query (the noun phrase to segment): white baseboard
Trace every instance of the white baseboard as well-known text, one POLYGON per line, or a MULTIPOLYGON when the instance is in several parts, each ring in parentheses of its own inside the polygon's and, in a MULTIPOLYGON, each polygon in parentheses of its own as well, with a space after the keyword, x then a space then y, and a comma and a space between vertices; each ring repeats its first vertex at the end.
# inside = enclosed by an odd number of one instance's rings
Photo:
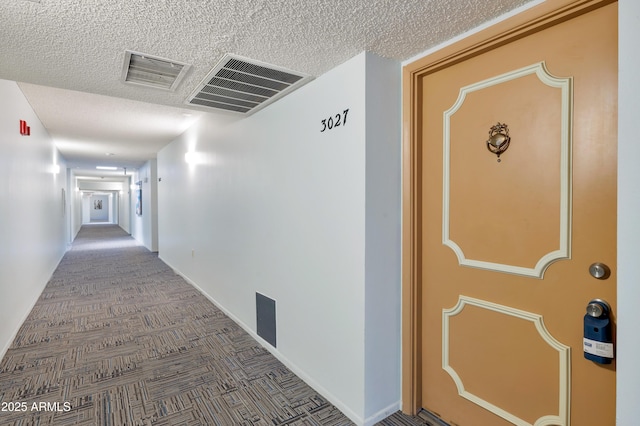
MULTIPOLYGON (((175 268, 168 262, 159 255, 159 259, 169 266, 177 274, 181 276, 184 280, 195 288, 237 324, 242 328, 252 337, 302 380, 337 408, 358 426, 368 426, 374 424, 373 420, 378 418, 382 419, 385 417, 379 417, 394 407, 399 407, 399 402, 393 404, 388 408, 381 411, 370 417, 366 420, 359 416, 330 392, 308 375, 279 351, 269 344, 250 327, 225 308, 214 298, 208 294, 190 278, 179 270, 175 268), (372 422, 368 422, 370 418, 372 422)), ((393 414, 398 408, 392 411, 388 414, 393 414)))
POLYGON ((401 402, 397 401, 385 408, 370 416, 365 419, 363 426, 372 426, 386 418, 391 415, 400 410, 401 406, 401 402))

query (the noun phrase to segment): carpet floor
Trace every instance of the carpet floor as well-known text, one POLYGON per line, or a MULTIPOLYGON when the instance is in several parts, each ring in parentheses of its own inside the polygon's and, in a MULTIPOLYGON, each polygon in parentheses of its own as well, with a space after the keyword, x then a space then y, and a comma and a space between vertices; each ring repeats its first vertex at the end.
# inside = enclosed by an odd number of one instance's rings
MULTIPOLYGON (((82 228, 70 251, 66 253, 0 364, 0 425, 30 426, 65 425, 137 426, 142 425, 352 425, 350 420, 289 370, 240 327, 148 250, 138 244, 117 225, 89 225, 82 228)), ((422 426, 430 424, 427 420, 396 413, 378 424, 385 426, 422 426)))

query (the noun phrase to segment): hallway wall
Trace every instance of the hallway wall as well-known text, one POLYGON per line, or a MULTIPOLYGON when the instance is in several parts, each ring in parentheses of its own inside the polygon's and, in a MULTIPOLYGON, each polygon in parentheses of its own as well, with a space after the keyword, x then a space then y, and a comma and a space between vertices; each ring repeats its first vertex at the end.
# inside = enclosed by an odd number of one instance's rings
POLYGON ((638 140, 640 133, 640 83, 637 72, 640 67, 640 51, 637 45, 640 38, 640 3, 636 0, 619 0, 619 98, 618 109, 619 113, 618 156, 619 160, 618 179, 618 275, 617 384, 617 426, 636 426, 640 417, 640 367, 637 361, 640 350, 640 340, 637 327, 640 322, 640 309, 636 306, 640 299, 640 263, 638 257, 640 242, 640 224, 638 219, 640 210, 640 167, 640 144, 638 140))
POLYGON ((371 424, 400 408, 400 64, 363 53, 254 115, 221 129, 204 118, 158 154, 160 257, 199 288, 255 336, 256 332, 255 293, 260 293, 276 300, 277 346, 272 352, 358 424, 371 424), (341 115, 348 109, 346 124, 322 131, 322 121, 341 115), (185 155, 188 151, 196 163, 186 164, 185 155))
POLYGON ((73 169, 68 169, 68 183, 70 199, 69 200, 70 204, 71 224, 71 229, 68 244, 71 245, 81 228, 83 215, 83 192, 81 192, 78 186, 77 178, 73 169))
POLYGON ((67 167, 54 145, 52 140, 15 82, 0 80, 0 358, 4 355, 15 334, 36 301, 65 252, 69 231, 68 208, 62 200, 69 200, 66 185, 67 167), (19 120, 26 120, 31 129, 31 136, 21 136, 19 132, 19 120))
POLYGON ((158 252, 158 192, 157 169, 157 160, 153 159, 148 161, 138 170, 134 173, 132 181, 136 189, 131 189, 130 195, 131 215, 131 235, 141 244, 151 251, 158 252), (142 192, 142 216, 136 215, 137 192, 137 182, 141 182, 142 192))

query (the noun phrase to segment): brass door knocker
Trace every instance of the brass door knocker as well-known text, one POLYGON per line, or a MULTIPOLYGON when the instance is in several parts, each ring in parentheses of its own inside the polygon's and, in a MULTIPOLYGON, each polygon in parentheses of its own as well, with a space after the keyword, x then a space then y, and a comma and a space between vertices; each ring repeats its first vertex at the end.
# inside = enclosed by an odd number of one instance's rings
POLYGON ((503 124, 499 122, 490 128, 489 134, 490 138, 486 142, 488 150, 493 153, 497 155, 497 161, 500 162, 500 155, 508 149, 510 142, 509 132, 507 124, 503 124))

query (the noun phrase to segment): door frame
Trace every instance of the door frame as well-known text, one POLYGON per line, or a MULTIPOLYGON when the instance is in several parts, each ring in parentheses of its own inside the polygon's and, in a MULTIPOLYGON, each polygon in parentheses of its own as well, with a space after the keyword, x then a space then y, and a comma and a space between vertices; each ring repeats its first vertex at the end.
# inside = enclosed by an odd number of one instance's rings
POLYGON ((421 80, 425 76, 518 39, 612 3, 617 0, 549 0, 430 54, 403 67, 402 78, 403 139, 402 156, 403 165, 402 178, 402 370, 402 411, 412 415, 421 409, 421 366, 422 362, 421 343, 421 249, 420 245, 421 225, 421 182, 420 164, 422 140, 421 122, 422 112, 422 95, 421 80))

